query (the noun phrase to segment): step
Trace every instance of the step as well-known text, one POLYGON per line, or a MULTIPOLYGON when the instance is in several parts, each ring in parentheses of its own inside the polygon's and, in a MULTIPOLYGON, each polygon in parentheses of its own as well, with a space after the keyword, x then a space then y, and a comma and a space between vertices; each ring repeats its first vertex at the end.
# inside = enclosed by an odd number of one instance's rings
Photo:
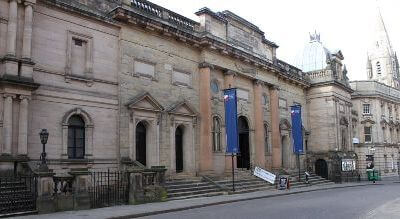
MULTIPOLYGON (((13 213, 9 213, 3 214, 0 213, 0 218, 5 218, 19 216, 29 215, 36 214, 39 212, 35 210, 33 211, 21 211, 13 213)), ((0 211, 1 213, 1 209, 0 211)))
POLYGON ((169 188, 166 189, 168 193, 181 192, 197 190, 212 189, 216 187, 215 185, 209 184, 207 185, 195 187, 176 188, 171 189, 169 188))
POLYGON ((219 188, 215 188, 213 189, 198 190, 194 191, 181 192, 169 193, 168 192, 167 197, 173 197, 182 196, 186 196, 200 194, 215 192, 219 192, 220 190, 219 188))
POLYGON ((223 192, 212 192, 208 193, 194 195, 191 195, 175 197, 168 198, 166 199, 170 201, 172 200, 176 200, 189 199, 194 198, 209 197, 222 195, 225 193, 223 192))
POLYGON ((206 182, 201 182, 197 183, 191 183, 179 184, 175 184, 165 185, 164 187, 167 189, 181 188, 194 187, 207 185, 210 183, 206 182))

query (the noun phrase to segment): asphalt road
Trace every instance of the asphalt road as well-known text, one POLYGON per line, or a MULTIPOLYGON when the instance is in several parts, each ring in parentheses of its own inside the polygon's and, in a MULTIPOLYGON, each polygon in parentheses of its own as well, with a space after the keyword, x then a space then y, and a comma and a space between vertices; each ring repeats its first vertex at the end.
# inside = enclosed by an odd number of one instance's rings
MULTIPOLYGON (((270 218, 289 219, 314 218, 323 219, 365 218, 374 210, 396 199, 400 198, 400 183, 388 182, 382 184, 349 188, 345 188, 312 192, 283 196, 254 200, 225 204, 164 214, 150 216, 144 218, 167 219, 176 219, 180 218, 201 219, 223 218, 232 219, 270 218)), ((399 214, 397 218, 400 218, 399 214)))

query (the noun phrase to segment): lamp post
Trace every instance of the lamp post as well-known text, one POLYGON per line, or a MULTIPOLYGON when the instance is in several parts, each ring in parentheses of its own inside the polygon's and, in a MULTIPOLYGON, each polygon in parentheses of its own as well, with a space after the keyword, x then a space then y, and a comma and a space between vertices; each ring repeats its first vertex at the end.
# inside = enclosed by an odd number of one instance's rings
POLYGON ((46 162, 46 155, 45 146, 47 142, 49 134, 47 130, 48 129, 42 129, 40 133, 39 134, 41 142, 43 146, 43 149, 40 157, 41 163, 39 167, 39 170, 42 172, 47 172, 49 170, 47 165, 46 162))

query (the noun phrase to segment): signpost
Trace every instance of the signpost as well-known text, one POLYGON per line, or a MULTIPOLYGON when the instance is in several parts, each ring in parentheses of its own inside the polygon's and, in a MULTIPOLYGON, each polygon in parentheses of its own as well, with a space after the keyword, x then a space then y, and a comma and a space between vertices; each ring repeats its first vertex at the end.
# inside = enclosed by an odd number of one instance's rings
POLYGON ((291 106, 291 112, 292 126, 293 146, 294 153, 296 154, 297 158, 297 162, 299 174, 299 182, 301 178, 300 165, 300 156, 303 152, 303 134, 301 114, 301 105, 293 105, 295 106, 291 106))
POLYGON ((232 185, 233 191, 235 191, 234 174, 234 156, 238 154, 239 153, 238 140, 238 129, 237 106, 237 99, 236 88, 230 88, 224 90, 224 95, 225 115, 226 137, 227 142, 226 153, 231 155, 232 161, 232 185))

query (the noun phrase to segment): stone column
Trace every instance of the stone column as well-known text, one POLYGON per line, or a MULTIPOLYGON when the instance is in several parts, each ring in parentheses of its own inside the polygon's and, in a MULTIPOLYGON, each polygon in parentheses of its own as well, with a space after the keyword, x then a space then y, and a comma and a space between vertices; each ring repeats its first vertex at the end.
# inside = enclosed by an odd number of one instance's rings
MULTIPOLYGON (((224 88, 226 89, 235 87, 234 79, 235 75, 235 72, 229 70, 224 72, 224 88)), ((227 173, 231 173, 232 169, 232 160, 231 156, 225 156, 225 172, 227 173)), ((236 165, 236 155, 234 158, 234 164, 233 162, 234 168, 236 165)), ((226 132, 222 133, 224 135, 225 133, 226 132)))
POLYGON ((29 97, 27 96, 20 96, 21 102, 20 101, 19 114, 19 124, 18 143, 18 155, 21 155, 26 156, 28 153, 27 148, 27 144, 28 124, 28 101, 29 97))
POLYGON ((255 145, 255 165, 260 166, 258 167, 264 168, 265 166, 265 148, 264 139, 265 141, 264 134, 264 125, 263 120, 264 122, 262 103, 262 82, 258 80, 255 80, 253 85, 254 99, 253 103, 254 105, 254 122, 255 134, 254 132, 255 137, 254 141, 255 145))
POLYGON ((270 98, 271 120, 272 142, 272 167, 273 169, 277 169, 281 168, 282 161, 280 160, 282 159, 281 138, 279 127, 280 120, 279 109, 279 91, 277 87, 274 86, 270 88, 270 98))
POLYGON ((17 5, 17 0, 10 0, 9 3, 9 14, 7 30, 7 42, 6 55, 4 58, 5 74, 15 76, 19 75, 18 74, 18 62, 16 59, 16 52, 17 24, 18 20, 17 5))
POLYGON ((210 84, 211 70, 212 66, 206 63, 201 63, 199 66, 200 71, 199 72, 199 83, 200 115, 200 171, 203 172, 212 171, 213 166, 212 159, 211 131, 211 126, 212 122, 211 115, 211 103, 210 84))
POLYGON ((9 16, 7 32, 7 55, 16 57, 16 47, 17 27, 17 0, 10 0, 9 3, 9 16))
POLYGON ((12 139, 12 112, 13 98, 15 98, 15 95, 8 94, 4 94, 4 98, 3 125, 3 131, 4 147, 2 153, 11 155, 12 139))
POLYGON ((24 24, 23 41, 22 54, 22 58, 30 60, 31 58, 32 38, 32 33, 33 13, 33 3, 28 1, 25 1, 25 17, 24 24))

